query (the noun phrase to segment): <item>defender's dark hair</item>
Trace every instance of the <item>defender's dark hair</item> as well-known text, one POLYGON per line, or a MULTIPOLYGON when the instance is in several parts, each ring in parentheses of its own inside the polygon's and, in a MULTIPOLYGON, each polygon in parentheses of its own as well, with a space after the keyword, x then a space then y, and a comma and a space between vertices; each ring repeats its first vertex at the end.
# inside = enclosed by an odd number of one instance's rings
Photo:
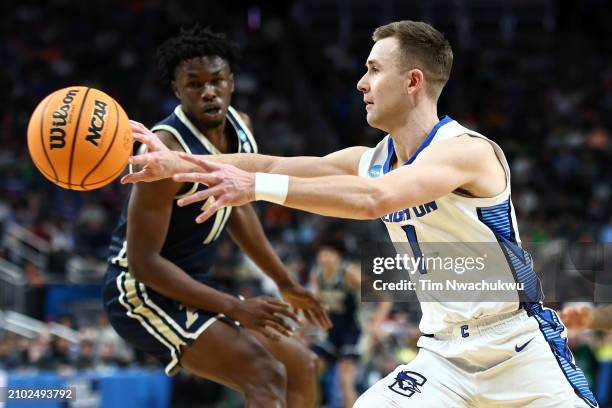
POLYGON ((178 36, 170 38, 160 45, 157 50, 158 65, 160 72, 162 82, 168 84, 174 79, 176 67, 181 63, 192 58, 207 56, 218 56, 226 60, 232 73, 238 61, 239 51, 238 45, 234 42, 228 39, 225 34, 212 32, 209 28, 201 28, 198 24, 188 29, 182 28, 178 36))

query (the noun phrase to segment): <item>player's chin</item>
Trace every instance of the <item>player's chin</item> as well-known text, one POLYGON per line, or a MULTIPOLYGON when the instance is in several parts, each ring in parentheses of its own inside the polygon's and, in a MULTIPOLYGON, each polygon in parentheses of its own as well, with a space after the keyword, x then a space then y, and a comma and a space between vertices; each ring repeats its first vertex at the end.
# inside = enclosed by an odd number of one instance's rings
POLYGON ((201 122, 205 127, 210 128, 219 126, 223 124, 224 115, 218 114, 220 115, 206 115, 202 118, 201 122))
POLYGON ((376 116, 372 112, 368 112, 366 115, 366 120, 369 126, 376 128, 377 122, 378 124, 376 116))

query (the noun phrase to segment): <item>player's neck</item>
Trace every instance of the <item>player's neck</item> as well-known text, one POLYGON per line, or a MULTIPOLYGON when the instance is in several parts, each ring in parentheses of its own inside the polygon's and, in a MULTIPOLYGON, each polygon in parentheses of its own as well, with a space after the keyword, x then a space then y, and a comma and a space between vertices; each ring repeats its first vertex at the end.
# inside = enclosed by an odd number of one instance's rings
POLYGON ((218 126, 210 128, 205 128, 201 129, 202 133, 206 135, 206 136, 215 146, 221 150, 221 147, 226 144, 227 138, 225 134, 225 123, 218 126))
POLYGON ((334 263, 330 265, 326 265, 322 270, 324 277, 328 279, 335 277, 335 276, 339 270, 341 263, 341 261, 336 262, 338 263, 334 263))
POLYGON ((199 131, 218 149, 223 153, 229 153, 229 139, 226 133, 226 119, 224 119, 223 123, 217 126, 213 127, 207 127, 200 124, 196 125, 199 131))
POLYGON ((395 151, 397 158, 397 163, 403 163, 410 159, 434 127, 439 121, 437 114, 437 109, 434 104, 429 106, 417 107, 406 116, 406 120, 401 123, 390 133, 393 139, 395 151))

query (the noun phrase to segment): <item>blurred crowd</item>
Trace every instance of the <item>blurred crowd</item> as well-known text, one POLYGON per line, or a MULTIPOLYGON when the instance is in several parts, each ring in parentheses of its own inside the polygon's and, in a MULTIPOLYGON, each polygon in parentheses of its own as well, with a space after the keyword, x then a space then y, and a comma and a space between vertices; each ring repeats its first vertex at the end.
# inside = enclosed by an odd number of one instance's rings
POLYGON ((44 330, 33 337, 28 337, 9 332, 0 337, 0 370, 9 370, 21 373, 27 373, 45 371, 53 371, 63 374, 72 374, 79 370, 109 370, 127 367, 134 364, 147 364, 148 357, 144 356, 138 359, 133 351, 115 332, 110 325, 104 313, 100 313, 95 318, 94 322, 79 326, 71 316, 63 316, 59 319, 58 323, 69 329, 76 330, 78 341, 63 336, 51 334, 49 330, 44 330))
MULTIPOLYGON (((83 84, 100 88, 117 99, 132 118, 151 126, 172 111, 177 102, 170 90, 159 85, 154 48, 184 25, 196 22, 226 33, 242 47, 233 104, 251 116, 261 152, 280 155, 320 154, 323 146, 374 145, 382 135, 366 125, 362 98, 355 88, 371 43, 368 35, 381 21, 373 20, 368 28, 342 34, 326 31, 307 1, 288 2, 281 8, 239 5, 230 11, 210 2, 112 1, 97 0, 85 2, 51 0, 42 5, 7 0, 0 5, 0 89, 5 101, 0 107, 0 233, 17 223, 48 244, 47 263, 43 266, 14 255, 3 246, 0 255, 21 267, 29 289, 30 315, 45 320, 44 289, 51 282, 65 281, 71 268, 103 265, 111 232, 129 188, 116 182, 101 190, 84 193, 66 191, 54 186, 39 174, 28 157, 25 138, 29 115, 45 95, 64 86, 83 84), (284 61, 298 67, 288 79, 284 61), (321 113, 316 117, 303 119, 303 111, 321 113), (313 134, 314 129, 329 128, 330 134, 313 134), (308 84, 304 90, 291 82, 308 84)), ((612 139, 612 45, 603 39, 612 37, 607 21, 612 14, 609 3, 592 0, 573 5, 542 1, 550 9, 540 23, 521 26, 520 12, 511 25, 482 26, 460 20, 443 21, 437 26, 446 33, 456 53, 452 77, 438 109, 501 144, 511 164, 513 197, 523 241, 540 244, 540 252, 561 256, 560 242, 579 242, 603 245, 612 243, 612 139)), ((76 328, 73 321, 63 322, 80 332, 78 344, 42 333, 31 340, 0 330, 0 370, 73 370, 156 364, 122 344, 102 316, 92 315, 88 323, 76 328)), ((386 235, 378 223, 357 223, 326 219, 272 205, 256 205, 268 235, 289 269, 306 285, 315 266, 319 236, 330 230, 346 244, 348 258, 359 258, 359 243, 386 235)), ((416 353, 418 305, 396 304, 384 321, 371 324, 373 305, 364 303, 360 312, 363 329, 362 356, 356 378, 359 390, 365 389, 401 361, 409 361, 416 353)), ((604 407, 612 377, 612 342, 607 334, 571 332, 570 343, 604 407)), ((214 273, 234 292, 250 295, 275 292, 274 285, 225 238, 214 273)), ((592 288, 560 283, 552 296, 558 308, 563 301, 593 301, 592 288)), ((335 378, 331 370, 324 379, 329 406, 341 406, 335 378)), ((390 17, 420 19, 418 14, 397 15, 390 17)), ((560 273, 541 264, 540 273, 560 273)))

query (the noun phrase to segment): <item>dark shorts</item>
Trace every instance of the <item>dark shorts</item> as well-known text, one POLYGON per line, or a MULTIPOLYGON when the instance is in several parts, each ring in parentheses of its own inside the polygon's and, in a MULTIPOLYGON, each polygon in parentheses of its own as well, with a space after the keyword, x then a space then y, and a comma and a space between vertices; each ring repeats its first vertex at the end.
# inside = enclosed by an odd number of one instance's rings
POLYGON ((222 314, 216 314, 201 310, 187 309, 181 304, 158 293, 135 280, 126 269, 113 265, 109 265, 105 278, 105 283, 103 287, 103 304, 111 324, 118 334, 134 347, 155 356, 166 365, 165 370, 167 375, 173 375, 178 371, 182 347, 193 343, 211 324, 220 319, 230 321, 222 314))
POLYGON ((351 359, 358 360, 360 355, 358 348, 358 343, 360 338, 361 332, 356 324, 338 325, 334 322, 334 327, 327 333, 327 339, 312 346, 312 350, 318 355, 328 360, 333 361, 340 359, 351 359))

